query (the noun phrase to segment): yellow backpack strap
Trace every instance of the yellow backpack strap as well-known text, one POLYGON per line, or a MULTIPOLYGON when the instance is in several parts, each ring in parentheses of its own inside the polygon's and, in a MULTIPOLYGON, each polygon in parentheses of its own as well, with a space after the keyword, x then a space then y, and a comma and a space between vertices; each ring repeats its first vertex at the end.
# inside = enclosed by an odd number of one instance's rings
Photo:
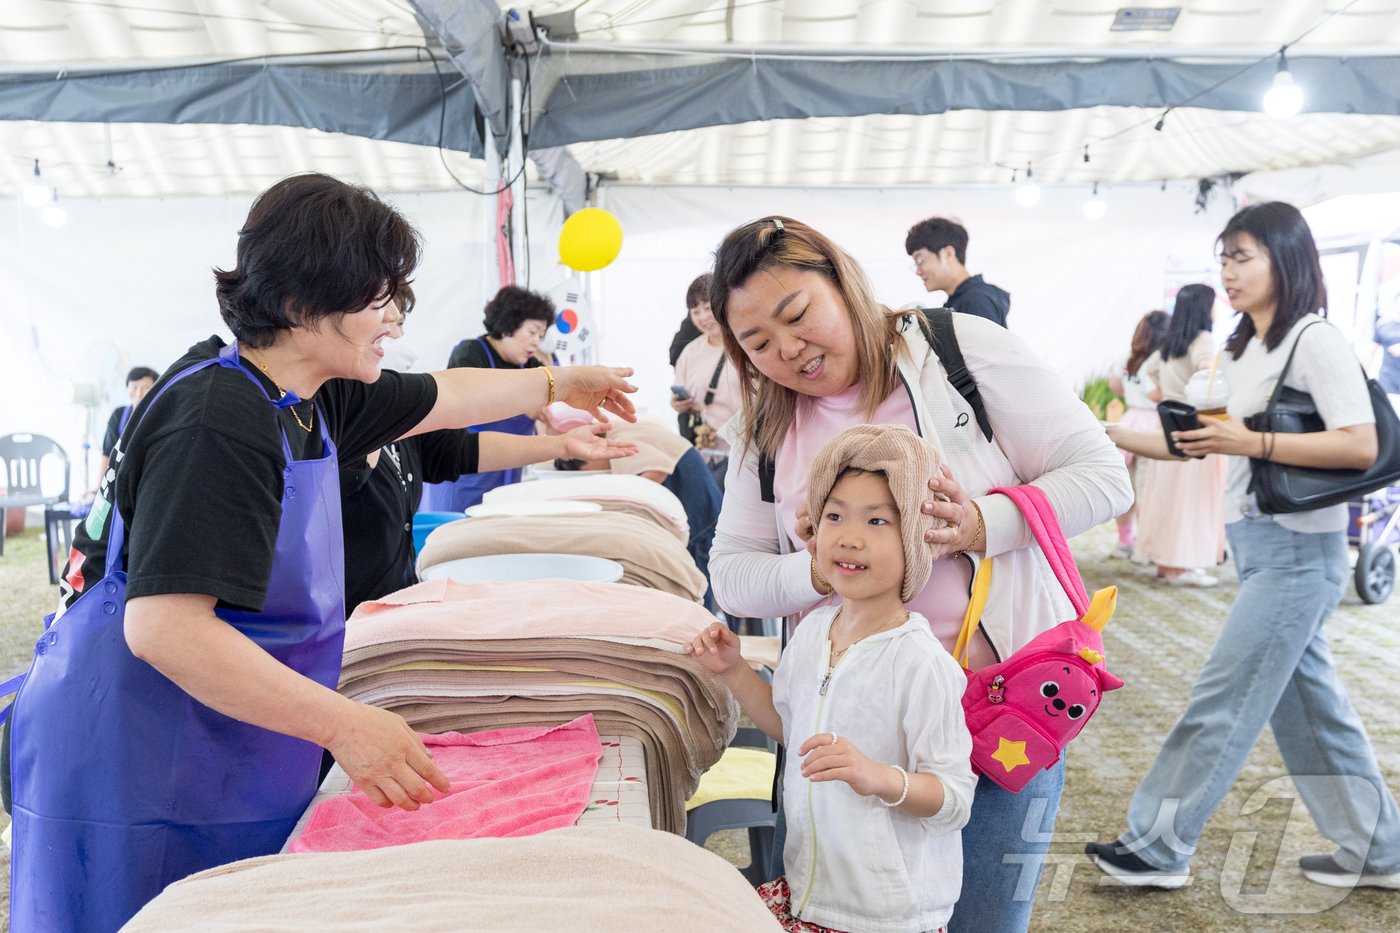
POLYGON ((1095 592, 1091 604, 1080 621, 1101 633, 1112 616, 1116 607, 1117 586, 1111 586, 1095 592))
POLYGON ((992 558, 984 558, 979 564, 972 585, 969 602, 960 633, 952 655, 964 669, 968 669, 971 640, 983 613, 986 603, 992 576, 992 558))

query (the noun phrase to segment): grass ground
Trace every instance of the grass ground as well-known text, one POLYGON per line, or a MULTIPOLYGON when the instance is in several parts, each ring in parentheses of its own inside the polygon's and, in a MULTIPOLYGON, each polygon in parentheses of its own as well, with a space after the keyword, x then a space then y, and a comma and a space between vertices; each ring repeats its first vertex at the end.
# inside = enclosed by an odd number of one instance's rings
MULTIPOLYGON (((1090 589, 1116 583, 1120 589, 1118 613, 1105 634, 1111 667, 1128 685, 1110 696, 1070 752, 1066 788, 1046 871, 1038 892, 1032 930, 1048 933, 1098 933, 1109 929, 1146 933, 1158 931, 1360 931, 1384 933, 1400 930, 1400 892, 1339 892, 1308 883, 1296 870, 1297 855, 1332 848, 1318 834, 1296 799, 1275 745, 1267 734, 1259 743, 1234 788, 1207 827, 1193 865, 1193 884, 1176 892, 1131 891, 1099 884, 1101 875, 1081 854, 1085 840, 1110 841, 1121 830, 1128 799, 1184 704, 1192 682, 1237 590, 1230 568, 1222 568, 1222 585, 1214 590, 1168 588, 1154 581, 1149 570, 1108 558, 1115 537, 1104 527, 1074 540, 1075 551, 1090 589), (1251 801, 1261 787, 1268 793, 1251 801)), ((1400 595, 1388 605, 1364 606, 1350 590, 1327 628, 1340 672, 1363 718, 1393 793, 1400 789, 1400 595)), ((57 593, 44 572, 42 530, 7 539, 0 563, 0 675, 23 669, 57 593)), ((732 832, 713 837, 709 847, 740 864, 747 862, 747 844, 732 832)), ((8 917, 8 885, 0 885, 0 916, 8 917)), ((0 853, 0 872, 8 876, 8 853, 0 853)))

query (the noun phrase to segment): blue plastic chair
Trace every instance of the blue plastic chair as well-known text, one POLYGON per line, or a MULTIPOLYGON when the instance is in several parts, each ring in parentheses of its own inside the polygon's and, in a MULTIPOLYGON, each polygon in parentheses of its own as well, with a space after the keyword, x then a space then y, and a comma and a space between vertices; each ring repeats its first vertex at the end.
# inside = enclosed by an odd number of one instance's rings
POLYGON ((463 512, 420 512, 414 515, 412 531, 415 555, 420 554, 428 536, 433 530, 442 525, 466 518, 463 512))

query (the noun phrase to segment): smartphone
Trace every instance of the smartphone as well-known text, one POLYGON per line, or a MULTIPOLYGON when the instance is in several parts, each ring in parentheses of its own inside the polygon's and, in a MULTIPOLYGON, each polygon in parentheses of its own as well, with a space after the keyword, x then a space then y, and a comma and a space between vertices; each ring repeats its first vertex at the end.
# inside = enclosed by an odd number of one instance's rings
MULTIPOLYGON (((1202 426, 1196 408, 1184 402, 1167 400, 1158 404, 1157 409, 1163 428, 1167 447, 1170 454, 1175 457, 1183 458, 1188 457, 1177 445, 1172 438, 1172 432, 1197 430, 1202 426)), ((1199 454, 1195 459, 1204 459, 1199 454)))
POLYGON ((691 397, 686 387, 682 385, 672 385, 671 390, 672 394, 680 401, 688 401, 691 397))

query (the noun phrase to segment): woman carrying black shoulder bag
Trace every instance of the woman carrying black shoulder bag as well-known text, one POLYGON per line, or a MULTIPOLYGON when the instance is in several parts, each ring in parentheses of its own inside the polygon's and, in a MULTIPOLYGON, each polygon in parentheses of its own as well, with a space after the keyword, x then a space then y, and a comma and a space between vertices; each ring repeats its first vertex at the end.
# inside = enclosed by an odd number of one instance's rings
MULTIPOLYGON (((1239 594, 1190 695, 1190 702, 1128 805, 1127 827, 1114 843, 1090 843, 1087 851, 1106 874, 1124 884, 1173 888, 1189 881, 1189 861, 1208 818, 1230 790, 1265 725, 1270 726, 1286 765, 1318 829, 1338 847, 1332 852, 1302 856, 1298 868, 1312 881, 1328 885, 1400 888, 1400 813, 1381 773, 1363 724, 1339 681, 1323 625, 1340 598, 1348 575, 1346 502, 1383 474, 1394 455, 1394 412, 1380 410, 1345 337, 1321 317, 1328 303, 1316 244, 1299 210, 1282 202, 1249 205, 1233 217, 1219 238, 1223 282, 1230 303, 1243 316, 1225 346, 1220 368, 1230 389, 1225 419, 1204 418, 1198 430, 1175 431, 1172 437, 1185 455, 1224 454, 1230 457, 1225 506, 1229 545, 1239 573, 1239 594)), ((1147 457, 1168 457, 1164 435, 1114 430, 1110 434, 1119 446, 1147 457)))

